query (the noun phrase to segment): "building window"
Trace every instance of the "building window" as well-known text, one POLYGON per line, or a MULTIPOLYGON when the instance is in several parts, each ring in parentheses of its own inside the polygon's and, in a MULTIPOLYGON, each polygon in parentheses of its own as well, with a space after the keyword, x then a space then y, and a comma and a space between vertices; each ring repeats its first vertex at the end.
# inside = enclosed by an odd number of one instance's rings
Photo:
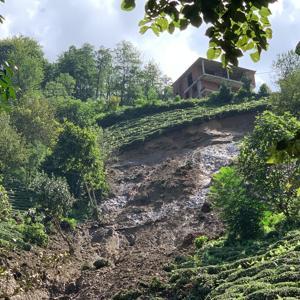
POLYGON ((193 80, 192 73, 190 73, 187 78, 188 84, 188 86, 191 86, 193 84, 193 80))

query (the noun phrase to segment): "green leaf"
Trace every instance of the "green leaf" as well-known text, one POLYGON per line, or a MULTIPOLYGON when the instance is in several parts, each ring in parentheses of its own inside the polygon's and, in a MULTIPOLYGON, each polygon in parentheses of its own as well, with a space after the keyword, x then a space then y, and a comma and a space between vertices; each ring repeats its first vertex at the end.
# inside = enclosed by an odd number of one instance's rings
POLYGON ((213 60, 213 59, 217 59, 221 54, 221 49, 217 48, 209 48, 207 52, 207 58, 213 60))
POLYGON ((271 13, 270 9, 269 9, 266 7, 262 7, 259 12, 259 14, 263 17, 267 17, 271 15, 271 13))
POLYGON ((135 0, 122 0, 121 7, 121 9, 126 11, 130 11, 134 9, 136 5, 135 2, 135 0))
POLYGON ((257 50, 256 52, 250 54, 251 59, 255 62, 258 62, 260 59, 260 54, 257 50))
POLYGON ((174 31, 175 29, 174 23, 172 22, 171 22, 168 27, 168 31, 171 35, 174 31))
POLYGON ((139 32, 142 34, 144 34, 149 28, 149 26, 143 26, 141 27, 139 32))

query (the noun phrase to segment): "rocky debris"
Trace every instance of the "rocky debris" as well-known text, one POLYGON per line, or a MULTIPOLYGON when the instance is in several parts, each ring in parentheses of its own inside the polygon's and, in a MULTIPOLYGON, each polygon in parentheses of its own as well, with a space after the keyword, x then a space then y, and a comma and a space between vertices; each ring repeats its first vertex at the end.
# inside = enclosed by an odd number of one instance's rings
MULTIPOLYGON (((212 175, 222 166, 230 164, 238 152, 237 142, 252 128, 254 116, 250 114, 217 121, 211 121, 199 126, 192 126, 152 140, 137 148, 120 154, 109 166, 108 175, 111 188, 110 197, 99 206, 105 218, 103 224, 88 223, 77 228, 73 238, 76 250, 74 256, 67 256, 67 245, 57 236, 53 237, 48 248, 19 254, 15 252, 9 266, 17 271, 11 275, 7 290, 11 295, 20 285, 26 275, 31 286, 10 298, 14 300, 25 299, 80 299, 84 300, 111 299, 115 295, 122 296, 121 290, 134 291, 143 283, 150 283, 154 277, 163 279, 167 276, 164 270, 176 257, 183 257, 193 251, 193 242, 196 237, 202 235, 213 238, 223 233, 223 226, 214 212, 207 198, 212 175), (20 268, 21 262, 33 262, 26 268, 20 268)), ((0 275, 0 287, 5 286, 5 281, 0 275)))

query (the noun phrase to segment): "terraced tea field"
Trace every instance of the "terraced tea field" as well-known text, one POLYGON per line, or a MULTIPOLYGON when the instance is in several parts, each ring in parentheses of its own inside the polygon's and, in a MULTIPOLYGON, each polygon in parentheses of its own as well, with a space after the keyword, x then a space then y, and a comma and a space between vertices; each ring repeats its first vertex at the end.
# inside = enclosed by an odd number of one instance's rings
POLYGON ((212 119, 217 118, 227 117, 246 112, 256 112, 264 110, 267 106, 266 98, 237 104, 232 104, 221 106, 214 106, 206 104, 194 107, 190 107, 183 109, 175 109, 170 111, 162 112, 118 123, 105 129, 105 134, 104 132, 106 147, 111 150, 122 150, 168 132, 182 128, 191 125, 199 124, 212 119))
POLYGON ((176 299, 203 300, 207 299, 216 300, 234 300, 239 299, 247 300, 286 299, 293 300, 300 299, 300 231, 296 230, 288 233, 281 237, 275 237, 258 241, 244 242, 244 244, 226 245, 225 240, 214 241, 204 246, 194 257, 188 258, 177 258, 182 262, 175 263, 164 268, 169 274, 169 278, 168 282, 162 282, 155 278, 145 289, 128 291, 120 294, 115 299, 130 299, 124 297, 130 293, 139 296, 147 295, 150 299, 176 299))

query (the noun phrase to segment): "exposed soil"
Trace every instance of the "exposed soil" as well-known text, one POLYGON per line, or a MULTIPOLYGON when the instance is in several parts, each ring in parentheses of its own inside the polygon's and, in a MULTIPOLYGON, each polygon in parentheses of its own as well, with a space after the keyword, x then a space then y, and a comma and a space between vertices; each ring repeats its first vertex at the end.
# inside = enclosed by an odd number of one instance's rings
POLYGON ((192 126, 162 137, 154 139, 137 148, 120 154, 109 163, 108 174, 111 187, 111 196, 100 206, 105 216, 104 225, 86 224, 80 227, 73 239, 76 246, 75 256, 63 255, 67 248, 61 240, 53 240, 48 250, 36 249, 31 252, 10 254, 8 262, 12 271, 7 278, 0 279, 1 289, 9 295, 20 286, 28 292, 19 291, 8 299, 111 299, 119 290, 135 288, 156 277, 163 279, 166 275, 162 268, 176 257, 190 253, 193 249, 193 241, 196 236, 204 234, 212 238, 223 233, 223 227, 206 199, 212 175, 222 166, 230 164, 237 154, 237 142, 253 128, 254 114, 244 114, 239 116, 216 121, 211 121, 199 126, 192 126), (104 262, 97 271, 91 264, 101 257, 104 262))

